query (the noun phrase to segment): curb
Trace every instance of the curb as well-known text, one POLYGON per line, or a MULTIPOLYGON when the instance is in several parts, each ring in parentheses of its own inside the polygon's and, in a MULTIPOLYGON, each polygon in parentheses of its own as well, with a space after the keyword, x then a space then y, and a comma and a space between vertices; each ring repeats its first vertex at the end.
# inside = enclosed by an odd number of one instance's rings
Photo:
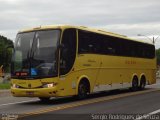
POLYGON ((0 97, 9 96, 11 95, 10 89, 6 90, 0 90, 0 97))

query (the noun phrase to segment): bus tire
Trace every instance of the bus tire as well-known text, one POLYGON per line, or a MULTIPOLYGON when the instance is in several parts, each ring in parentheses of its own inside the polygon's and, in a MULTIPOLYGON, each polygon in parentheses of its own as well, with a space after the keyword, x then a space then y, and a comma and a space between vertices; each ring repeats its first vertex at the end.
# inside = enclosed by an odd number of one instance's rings
POLYGON ((132 85, 131 90, 133 91, 137 91, 139 86, 138 85, 138 78, 136 77, 134 77, 132 81, 132 85))
POLYGON ((78 99, 85 99, 87 96, 88 90, 88 86, 86 82, 82 80, 79 84, 78 89, 78 99))
POLYGON ((43 102, 49 102, 50 101, 50 97, 39 97, 40 101, 43 102))
POLYGON ((144 90, 146 85, 146 80, 145 76, 142 76, 141 79, 139 88, 140 90, 144 90))

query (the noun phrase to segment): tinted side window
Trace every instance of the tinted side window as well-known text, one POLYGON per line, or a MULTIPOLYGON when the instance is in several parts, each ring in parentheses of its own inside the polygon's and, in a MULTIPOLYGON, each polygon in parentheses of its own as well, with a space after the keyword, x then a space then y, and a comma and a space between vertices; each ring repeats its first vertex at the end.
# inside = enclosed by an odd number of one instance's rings
POLYGON ((147 45, 146 48, 145 53, 145 57, 148 58, 154 58, 155 56, 155 49, 153 45, 147 45))
POLYGON ((64 47, 61 48, 60 57, 60 75, 64 75, 68 73, 70 71, 73 66, 75 60, 76 54, 76 29, 66 29, 63 34, 61 45, 64 47))
POLYGON ((109 36, 105 36, 105 40, 104 40, 106 43, 102 45, 105 45, 107 49, 108 52, 105 54, 114 55, 120 56, 122 51, 121 50, 121 42, 117 39, 119 38, 109 36))
POLYGON ((155 56, 155 49, 153 45, 151 45, 139 42, 128 40, 122 38, 114 37, 112 36, 99 34, 86 31, 79 30, 78 35, 79 33, 79 42, 78 53, 86 53, 99 54, 103 54, 117 56, 133 57, 146 58, 154 58, 155 56))
POLYGON ((79 30, 78 35, 79 36, 78 39, 78 46, 79 44, 78 49, 78 53, 82 54, 85 53, 89 53, 93 54, 96 53, 100 53, 100 46, 101 48, 100 43, 101 43, 100 36, 97 34, 85 31, 79 30))

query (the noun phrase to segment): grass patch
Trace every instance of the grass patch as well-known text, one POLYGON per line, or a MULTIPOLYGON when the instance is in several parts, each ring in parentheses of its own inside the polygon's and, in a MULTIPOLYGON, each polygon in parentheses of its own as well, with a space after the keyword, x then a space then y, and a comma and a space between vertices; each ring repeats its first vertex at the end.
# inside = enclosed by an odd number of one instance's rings
POLYGON ((10 83, 0 83, 0 89, 10 89, 10 85, 11 87, 10 83))

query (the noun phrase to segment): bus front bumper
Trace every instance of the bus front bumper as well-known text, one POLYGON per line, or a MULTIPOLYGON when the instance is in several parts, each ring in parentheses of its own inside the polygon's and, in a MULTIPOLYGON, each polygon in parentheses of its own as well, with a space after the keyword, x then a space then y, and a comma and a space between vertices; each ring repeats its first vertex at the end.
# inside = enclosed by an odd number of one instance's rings
POLYGON ((56 87, 51 87, 53 88, 42 88, 28 89, 15 88, 11 88, 11 92, 14 97, 56 97, 57 95, 57 91, 56 87))

